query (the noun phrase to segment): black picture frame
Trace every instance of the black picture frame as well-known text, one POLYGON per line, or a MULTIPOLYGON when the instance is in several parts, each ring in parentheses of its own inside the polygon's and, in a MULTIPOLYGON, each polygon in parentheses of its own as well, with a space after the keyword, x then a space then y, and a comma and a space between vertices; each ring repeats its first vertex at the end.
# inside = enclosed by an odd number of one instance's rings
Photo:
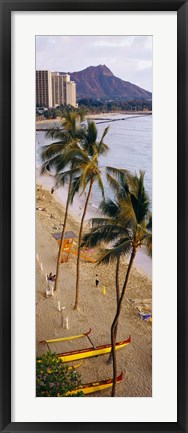
POLYGON ((187 336, 187 322, 186 318, 188 314, 187 299, 188 265, 187 267, 188 229, 187 219, 188 213, 188 191, 187 184, 188 158, 188 113, 187 109, 188 99, 188 1, 174 0, 106 0, 84 1, 42 0, 18 1, 0 0, 0 30, 1 34, 0 47, 0 96, 0 117, 1 123, 0 132, 1 136, 0 153, 0 174, 1 178, 0 187, 0 246, 0 276, 1 280, 0 293, 0 307, 1 311, 0 334, 0 426, 1 432, 56 432, 61 431, 65 433, 69 431, 79 432, 84 431, 99 432, 103 431, 150 432, 188 432, 187 411, 188 379, 187 356, 188 345, 187 336), (178 377, 177 400, 177 422, 153 423, 97 423, 41 423, 33 422, 15 423, 11 422, 11 271, 11 189, 11 134, 10 123, 11 101, 11 11, 62 11, 64 10, 85 11, 177 11, 178 29, 178 60, 177 64, 178 70, 178 102, 177 106, 178 126, 178 147, 177 151, 178 185, 178 279, 177 283, 178 291, 177 313, 178 317, 178 377))

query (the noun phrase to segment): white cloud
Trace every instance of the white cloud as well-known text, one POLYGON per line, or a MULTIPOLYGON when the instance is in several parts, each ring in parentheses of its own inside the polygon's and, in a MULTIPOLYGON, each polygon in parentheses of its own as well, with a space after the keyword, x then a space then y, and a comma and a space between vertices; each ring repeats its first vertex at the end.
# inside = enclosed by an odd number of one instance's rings
POLYGON ((145 69, 152 66, 152 62, 149 60, 140 60, 138 63, 138 68, 139 70, 144 69, 145 69))
POLYGON ((38 35, 36 39, 36 65, 37 69, 48 69, 52 71, 73 72, 84 69, 89 66, 96 66, 100 64, 105 64, 119 78, 129 81, 149 90, 152 88, 152 36, 132 36, 128 35, 122 36, 58 36, 40 36, 38 35))

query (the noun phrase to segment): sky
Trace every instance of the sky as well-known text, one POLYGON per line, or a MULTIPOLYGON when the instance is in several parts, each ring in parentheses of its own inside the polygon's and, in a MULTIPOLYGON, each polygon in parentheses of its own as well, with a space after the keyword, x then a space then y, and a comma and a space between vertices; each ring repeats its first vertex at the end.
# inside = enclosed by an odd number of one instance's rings
POLYGON ((97 66, 104 63, 112 72, 117 77, 137 85, 147 90, 152 91, 152 36, 36 36, 36 70, 47 70, 61 72, 73 72, 82 70, 90 66, 97 66))

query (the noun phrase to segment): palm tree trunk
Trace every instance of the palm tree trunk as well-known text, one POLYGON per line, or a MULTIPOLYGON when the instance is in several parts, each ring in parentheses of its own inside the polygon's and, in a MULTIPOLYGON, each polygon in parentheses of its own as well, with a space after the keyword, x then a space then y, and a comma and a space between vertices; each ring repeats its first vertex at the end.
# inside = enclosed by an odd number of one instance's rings
POLYGON ((58 254, 56 269, 56 276, 55 280, 54 291, 56 291, 58 287, 59 277, 59 272, 61 261, 61 256, 64 239, 68 214, 69 205, 70 201, 70 193, 72 185, 72 177, 71 175, 70 179, 68 191, 66 206, 65 211, 63 227, 60 244, 58 254))
MULTIPOLYGON (((117 259, 116 270, 116 295, 117 305, 118 305, 120 297, 120 292, 119 281, 119 277, 120 261, 120 255, 117 259)), ((114 337, 116 342, 117 331, 118 323, 118 322, 117 322, 114 332, 114 337)))
POLYGON ((93 179, 92 181, 91 179, 88 194, 86 200, 84 209, 83 214, 81 219, 79 235, 78 242, 78 247, 77 264, 76 283, 76 295, 74 309, 78 309, 79 297, 80 293, 79 292, 80 274, 80 258, 81 248, 80 248, 82 236, 83 226, 84 220, 88 205, 91 192, 93 183, 93 179))
POLYGON ((122 303, 125 292, 127 285, 130 273, 133 263, 136 253, 136 249, 133 245, 133 248, 130 259, 128 267, 124 284, 122 290, 121 296, 120 296, 115 317, 111 327, 111 339, 112 349, 113 369, 113 381, 112 392, 111 396, 114 397, 116 392, 116 388, 117 368, 117 361, 115 347, 116 340, 115 337, 115 332, 117 335, 117 331, 118 321, 121 310, 122 303))
POLYGON ((117 259, 116 270, 116 294, 117 306, 119 301, 120 295, 119 281, 119 277, 120 261, 120 255, 117 259))
MULTIPOLYGON (((120 255, 117 259, 116 268, 116 296, 117 306, 119 301, 120 296, 119 279, 120 260, 120 255)), ((109 357, 107 361, 107 364, 111 364, 112 360, 112 349, 109 356, 109 357)), ((114 333, 114 338, 116 342, 117 331, 117 328, 118 324, 117 322, 116 327, 114 333)))

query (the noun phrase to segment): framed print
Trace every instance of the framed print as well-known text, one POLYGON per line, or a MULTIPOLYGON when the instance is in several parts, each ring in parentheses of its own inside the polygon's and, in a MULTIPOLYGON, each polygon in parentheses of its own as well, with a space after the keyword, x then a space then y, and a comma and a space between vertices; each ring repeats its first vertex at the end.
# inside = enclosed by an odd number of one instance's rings
POLYGON ((187 28, 188 10, 187 1, 117 2, 15 1, 9 2, 1 0, 1 147, 1 341, 1 431, 76 431, 81 430, 102 431, 187 431, 186 330, 187 187, 186 183, 187 155, 187 28), (153 248, 151 243, 153 213, 153 248))

